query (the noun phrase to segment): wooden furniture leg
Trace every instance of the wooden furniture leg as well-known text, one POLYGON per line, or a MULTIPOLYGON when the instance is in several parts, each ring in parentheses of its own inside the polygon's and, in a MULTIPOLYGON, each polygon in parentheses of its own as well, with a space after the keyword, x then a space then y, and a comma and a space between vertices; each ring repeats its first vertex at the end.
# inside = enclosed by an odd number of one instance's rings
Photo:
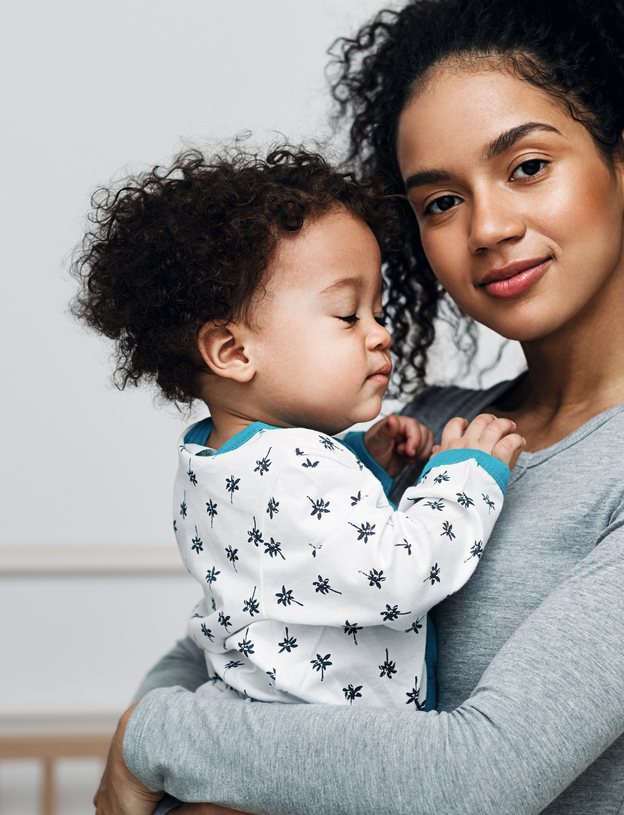
POLYGON ((54 758, 47 758, 43 760, 44 772, 42 794, 42 815, 56 815, 56 797, 54 763, 54 758))
POLYGON ((42 761, 44 769, 42 796, 42 815, 56 815, 56 788, 55 761, 65 758, 86 758, 95 757, 106 758, 112 734, 59 734, 61 735, 0 736, 0 761, 4 759, 30 759, 42 761))

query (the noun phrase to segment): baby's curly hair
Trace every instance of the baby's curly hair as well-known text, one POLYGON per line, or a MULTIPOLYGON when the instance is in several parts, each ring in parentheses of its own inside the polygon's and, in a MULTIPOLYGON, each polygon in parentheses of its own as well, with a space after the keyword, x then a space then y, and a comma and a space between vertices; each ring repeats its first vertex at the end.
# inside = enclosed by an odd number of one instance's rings
POLYGON ((317 218, 340 205, 369 225, 383 249, 388 249, 398 226, 393 202, 376 182, 359 182, 352 173, 337 172, 320 154, 281 145, 264 159, 239 149, 208 159, 198 150, 183 152, 166 168, 158 166, 111 188, 99 188, 93 196, 89 219, 93 225, 74 254, 71 270, 82 286, 71 307, 72 313, 94 330, 115 341, 115 384, 122 390, 128 383, 155 382, 166 400, 190 406, 199 396, 198 372, 207 370, 197 350, 199 330, 208 322, 224 325, 235 319, 246 319, 254 293, 262 286, 263 277, 283 233, 297 232, 308 218, 317 218))

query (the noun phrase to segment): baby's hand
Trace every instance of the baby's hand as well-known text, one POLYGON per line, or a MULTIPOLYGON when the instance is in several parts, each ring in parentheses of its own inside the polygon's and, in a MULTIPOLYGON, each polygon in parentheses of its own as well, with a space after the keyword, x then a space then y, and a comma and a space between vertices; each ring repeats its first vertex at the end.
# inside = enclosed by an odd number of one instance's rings
POLYGON ((406 465, 411 465, 417 460, 426 460, 431 454, 434 440, 432 431, 411 417, 391 414, 384 419, 379 421, 366 431, 363 438, 367 451, 387 472, 393 478, 400 474, 406 465))
POLYGON ((513 432, 516 427, 515 423, 508 419, 496 417, 490 414, 480 414, 469 425, 466 419, 457 417, 447 423, 442 434, 441 445, 434 447, 434 454, 443 450, 463 448, 480 450, 497 458, 509 466, 515 453, 526 445, 525 439, 513 432))

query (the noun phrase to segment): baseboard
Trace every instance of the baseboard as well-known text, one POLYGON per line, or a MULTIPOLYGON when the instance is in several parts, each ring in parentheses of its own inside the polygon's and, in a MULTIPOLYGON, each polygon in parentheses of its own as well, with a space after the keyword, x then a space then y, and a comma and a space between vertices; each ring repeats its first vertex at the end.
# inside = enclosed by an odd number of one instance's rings
POLYGON ((181 561, 179 553, 175 545, 92 545, 25 544, 20 546, 10 545, 0 545, 0 576, 45 576, 50 577, 66 575, 121 575, 125 574, 140 575, 179 575, 187 573, 181 561))
POLYGON ((67 709, 13 710, 9 711, 0 709, 0 736, 13 736, 83 734, 112 734, 123 711, 122 707, 96 709, 67 709))

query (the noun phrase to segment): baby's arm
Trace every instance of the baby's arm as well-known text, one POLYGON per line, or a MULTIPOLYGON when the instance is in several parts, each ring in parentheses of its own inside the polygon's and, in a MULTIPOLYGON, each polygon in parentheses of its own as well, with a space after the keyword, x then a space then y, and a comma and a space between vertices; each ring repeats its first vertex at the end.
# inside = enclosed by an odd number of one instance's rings
MULTIPOLYGON (((424 482, 406 491, 397 512, 392 510, 378 481, 368 470, 353 470, 343 449, 308 469, 296 457, 282 472, 273 489, 277 501, 284 497, 277 518, 264 517, 263 538, 282 542, 284 558, 263 558, 263 605, 270 607, 296 581, 298 605, 282 606, 279 619, 310 624, 308 603, 318 599, 322 574, 323 625, 343 626, 346 599, 357 607, 363 626, 384 624, 384 608, 399 604, 401 612, 419 616, 450 593, 458 590, 472 574, 499 512, 509 469, 489 455, 513 427, 512 422, 482 415, 464 432, 463 419, 450 424, 443 441, 445 449, 426 466, 424 482), (300 541, 298 554, 292 547, 295 541, 300 541), (308 568, 313 577, 305 580, 308 568)), ((522 445, 524 441, 514 434, 502 449, 511 451, 522 445)))

